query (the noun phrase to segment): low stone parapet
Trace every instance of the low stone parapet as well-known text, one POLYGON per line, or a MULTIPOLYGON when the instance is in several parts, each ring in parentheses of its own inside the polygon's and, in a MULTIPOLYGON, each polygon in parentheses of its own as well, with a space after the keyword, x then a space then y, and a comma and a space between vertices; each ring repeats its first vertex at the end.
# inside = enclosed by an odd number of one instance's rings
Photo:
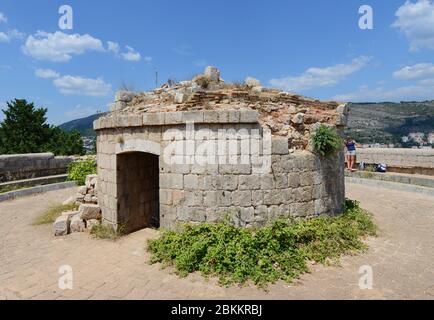
POLYGON ((68 165, 76 159, 76 157, 70 156, 55 156, 51 153, 39 153, 35 154, 26 154, 4 155, 0 155, 0 182, 4 182, 48 176, 54 175, 65 174, 67 170, 68 165))
POLYGON ((434 149, 415 149, 393 148, 359 148, 357 151, 357 163, 363 162, 366 164, 378 164, 383 163, 387 165, 389 171, 395 172, 419 174, 434 175, 434 149))

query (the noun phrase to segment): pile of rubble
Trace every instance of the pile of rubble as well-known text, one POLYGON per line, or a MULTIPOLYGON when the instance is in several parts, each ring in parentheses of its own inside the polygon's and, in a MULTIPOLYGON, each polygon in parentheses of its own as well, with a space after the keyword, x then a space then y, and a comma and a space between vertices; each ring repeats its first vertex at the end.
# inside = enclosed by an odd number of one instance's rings
POLYGON ((101 209, 98 205, 98 201, 96 193, 97 181, 97 175, 90 175, 86 177, 84 186, 78 187, 78 193, 76 197, 73 197, 65 201, 64 204, 69 204, 74 203, 79 206, 77 211, 73 211, 63 212, 61 216, 57 218, 53 225, 55 236, 61 236, 69 234, 69 233, 78 232, 90 231, 93 226, 101 223, 102 214, 101 209))
POLYGON ((270 129, 273 135, 287 137, 295 148, 306 148, 310 134, 320 122, 329 125, 345 125, 345 105, 330 101, 324 102, 307 98, 302 96, 274 89, 264 88, 257 79, 249 77, 242 83, 227 83, 221 79, 219 70, 214 67, 207 67, 204 73, 196 76, 190 81, 182 81, 178 83, 171 81, 150 92, 135 93, 126 91, 121 91, 116 94, 116 98, 111 110, 113 115, 121 114, 183 111, 192 110, 225 109, 229 110, 246 109, 256 110, 260 113, 259 121, 261 125, 270 129))
POLYGON ((78 188, 78 193, 76 197, 75 198, 75 203, 79 205, 82 204, 98 204, 98 200, 96 191, 97 185, 97 175, 95 174, 93 175, 88 175, 85 180, 85 185, 78 188))

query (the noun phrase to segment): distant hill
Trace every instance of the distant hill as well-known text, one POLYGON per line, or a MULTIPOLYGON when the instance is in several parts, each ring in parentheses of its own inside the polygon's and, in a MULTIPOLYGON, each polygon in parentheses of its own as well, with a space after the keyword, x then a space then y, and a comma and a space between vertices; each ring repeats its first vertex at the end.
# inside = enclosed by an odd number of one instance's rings
MULTIPOLYGON (((352 136, 358 143, 401 143, 401 136, 405 136, 412 132, 434 132, 434 101, 425 101, 421 102, 408 102, 394 103, 390 102, 374 103, 350 103, 350 114, 348 126, 346 130, 346 134, 352 136)), ((60 125, 61 128, 68 131, 76 128, 83 136, 96 136, 93 127, 93 121, 107 113, 100 113, 81 119, 74 120, 60 125)))
POLYGON ((421 102, 406 102, 394 103, 390 102, 376 103, 350 103, 350 114, 349 121, 346 133, 351 136, 357 141, 361 143, 401 143, 401 136, 406 136, 411 132, 423 132, 425 133, 434 132, 434 101, 425 101, 421 102))
POLYGON ((87 136, 92 137, 97 135, 93 129, 93 121, 106 114, 107 113, 98 113, 100 114, 95 114, 88 117, 74 120, 65 123, 60 125, 59 127, 63 129, 63 130, 70 131, 74 129, 78 130, 81 134, 83 136, 87 136))

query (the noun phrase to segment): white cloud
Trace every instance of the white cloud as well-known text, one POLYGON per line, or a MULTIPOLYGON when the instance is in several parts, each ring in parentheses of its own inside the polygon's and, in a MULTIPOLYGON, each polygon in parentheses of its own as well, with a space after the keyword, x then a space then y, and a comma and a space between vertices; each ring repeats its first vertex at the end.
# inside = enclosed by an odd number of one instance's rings
POLYGON ((434 89, 434 78, 430 78, 432 79, 426 79, 419 81, 419 85, 426 86, 432 86, 434 89))
POLYGON ((181 45, 171 49, 175 52, 180 55, 184 56, 188 56, 192 54, 192 46, 188 45, 181 45))
POLYGON ((141 57, 140 53, 136 51, 131 47, 130 46, 126 46, 127 52, 121 53, 122 58, 125 60, 130 61, 140 61, 141 57))
POLYGON ((65 62, 70 60, 73 55, 79 55, 91 50, 98 51, 104 51, 104 50, 101 40, 94 38, 87 34, 83 35, 77 34, 68 34, 58 31, 54 33, 50 33, 39 31, 34 35, 30 35, 27 39, 25 44, 23 47, 23 52, 28 55, 36 59, 43 60, 47 60, 55 62, 65 62))
MULTIPOLYGON (((107 51, 114 53, 115 57, 121 58, 127 61, 140 61, 142 58, 140 53, 130 46, 125 46, 126 51, 124 52, 120 52, 120 46, 117 42, 108 41, 107 44, 107 51)), ((146 56, 143 59, 145 63, 149 63, 152 61, 152 57, 146 56)))
POLYGON ((404 34, 410 43, 410 50, 414 51, 423 48, 434 49, 434 2, 430 0, 420 0, 415 3, 408 1, 397 10, 395 14, 397 19, 392 25, 392 27, 397 28, 404 34))
POLYGON ((108 94, 111 90, 111 85, 104 82, 104 80, 100 78, 95 79, 85 78, 78 76, 72 76, 68 75, 55 79, 53 82, 54 86, 64 95, 75 95, 98 96, 104 96, 108 94))
POLYGON ((50 69, 36 69, 35 72, 35 76, 46 79, 53 78, 57 78, 61 75, 55 71, 50 69))
POLYGON ((117 55, 119 52, 119 44, 115 42, 109 41, 107 43, 108 47, 108 51, 115 53, 117 55))
POLYGON ((402 68, 398 70, 393 74, 396 79, 405 80, 417 79, 424 78, 433 77, 434 75, 434 64, 428 63, 420 63, 411 66, 407 66, 402 68))
POLYGON ((269 81, 272 86, 285 90, 292 91, 306 90, 318 87, 326 87, 335 85, 351 74, 360 70, 372 59, 369 57, 361 56, 354 59, 348 64, 338 64, 333 66, 322 68, 309 68, 302 74, 298 76, 290 76, 281 78, 273 79, 269 81))
POLYGON ((207 61, 203 59, 201 59, 193 61, 193 65, 197 67, 203 67, 207 65, 207 61))
POLYGON ((14 29, 4 32, 0 32, 0 42, 10 42, 11 40, 23 38, 25 35, 25 34, 15 29, 14 29))
POLYGON ((403 86, 395 88, 387 89, 381 87, 377 88, 370 88, 367 86, 360 87, 357 91, 345 94, 337 95, 331 99, 342 101, 360 102, 381 101, 404 101, 425 100, 434 99, 434 79, 420 81, 416 85, 403 86))
POLYGON ((97 108, 89 107, 83 107, 80 105, 78 105, 73 108, 73 109, 66 112, 65 115, 70 118, 77 119, 86 117, 97 113, 98 109, 97 108))
POLYGON ((8 20, 7 19, 6 15, 4 13, 0 12, 0 23, 7 23, 8 20))

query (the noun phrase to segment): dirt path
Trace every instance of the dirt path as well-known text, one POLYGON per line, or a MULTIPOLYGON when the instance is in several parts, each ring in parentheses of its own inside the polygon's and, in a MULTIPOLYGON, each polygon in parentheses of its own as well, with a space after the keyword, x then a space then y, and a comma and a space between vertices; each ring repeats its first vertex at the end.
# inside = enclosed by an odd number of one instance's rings
POLYGON ((205 299, 351 299, 361 298, 434 299, 434 198, 403 192, 356 185, 347 185, 348 197, 361 201, 362 206, 374 213, 375 219, 381 230, 379 238, 369 239, 370 251, 357 256, 343 258, 340 266, 314 266, 311 274, 304 275, 296 284, 290 285, 281 282, 271 286, 267 292, 251 287, 239 288, 235 287, 223 288, 218 286, 215 279, 206 282, 199 274, 180 279, 168 270, 161 270, 159 265, 146 265, 148 256, 144 249, 146 240, 156 236, 156 230, 143 230, 127 236, 116 242, 105 241, 92 239, 88 234, 74 234, 61 238, 55 238, 52 234, 51 226, 31 226, 32 219, 51 204, 60 203, 76 191, 69 189, 0 203, 0 299, 178 299, 205 299), (365 264, 373 268, 373 290, 363 290, 359 288, 359 268, 365 264), (69 265, 73 272, 73 289, 61 290, 58 285, 60 266, 69 265))

